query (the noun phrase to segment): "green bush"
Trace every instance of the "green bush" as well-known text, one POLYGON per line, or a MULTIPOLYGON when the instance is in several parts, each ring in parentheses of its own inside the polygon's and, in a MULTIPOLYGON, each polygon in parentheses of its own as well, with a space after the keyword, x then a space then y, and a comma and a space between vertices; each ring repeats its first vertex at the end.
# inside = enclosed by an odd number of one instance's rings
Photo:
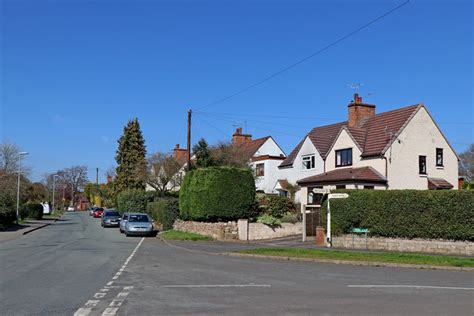
POLYGON ((20 209, 19 210, 19 214, 21 219, 30 218, 40 220, 38 219, 42 219, 43 213, 43 207, 41 204, 37 203, 29 203, 22 205, 20 209))
POLYGON ((147 203, 153 201, 153 193, 151 194, 148 192, 141 190, 127 190, 117 194, 117 208, 120 213, 129 212, 145 212, 147 208, 147 203))
POLYGON ((299 218, 298 214, 289 212, 286 212, 281 218, 281 222, 284 223, 292 223, 294 224, 300 221, 299 218))
POLYGON ((261 214, 257 219, 257 223, 260 223, 273 227, 281 226, 281 222, 282 223, 280 219, 275 217, 271 215, 265 214, 261 214))
MULTIPOLYGON (((349 233, 352 228, 368 228, 372 236, 408 238, 420 238, 462 240, 474 241, 474 191, 432 191, 402 190, 346 190, 350 198, 331 200, 331 209, 332 229, 334 234, 349 233)), ((327 200, 324 207, 327 208, 327 200)))
POLYGON ((179 215, 179 200, 175 198, 164 198, 157 201, 148 203, 147 208, 147 213, 157 222, 163 225, 163 231, 172 229, 175 221, 179 215))
POLYGON ((286 214, 296 214, 297 210, 295 204, 289 198, 276 195, 272 195, 257 193, 255 202, 252 207, 252 214, 254 218, 260 215, 265 214, 278 218, 282 218, 286 214))
POLYGON ((187 173, 184 179, 180 192, 180 215, 182 219, 189 220, 207 221, 230 220, 248 217, 250 209, 255 197, 255 183, 251 171, 247 169, 243 169, 232 167, 209 167, 196 169, 187 173))
POLYGON ((5 227, 11 225, 16 219, 16 213, 14 205, 14 199, 9 195, 4 192, 0 192, 0 225, 1 227, 5 227))

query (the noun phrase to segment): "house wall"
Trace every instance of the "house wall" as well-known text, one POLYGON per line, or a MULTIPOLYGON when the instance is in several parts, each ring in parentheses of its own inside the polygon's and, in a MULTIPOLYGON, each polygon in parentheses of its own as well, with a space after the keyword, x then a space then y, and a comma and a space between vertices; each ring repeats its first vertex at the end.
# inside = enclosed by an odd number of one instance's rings
POLYGON ((326 172, 337 169, 348 168, 356 168, 369 166, 373 168, 378 171, 381 175, 385 176, 385 163, 384 159, 380 157, 372 158, 361 158, 360 155, 363 154, 346 130, 342 130, 342 131, 328 154, 326 158, 326 172), (345 149, 347 148, 352 148, 352 156, 353 162, 352 166, 342 167, 336 167, 335 154, 336 150, 345 149))
POLYGON ((257 151, 254 155, 254 157, 265 155, 278 156, 282 155, 285 156, 285 154, 273 139, 273 138, 270 137, 257 151))
MULTIPOLYGON (((322 158, 316 148, 307 136, 295 159, 291 168, 278 169, 278 179, 287 179, 291 184, 295 184, 298 180, 315 175, 322 173, 324 170, 324 162, 322 158), (302 166, 302 157, 311 154, 315 154, 315 168, 308 170, 304 170, 302 166)), ((295 201, 300 203, 301 195, 301 189, 295 195, 295 201)))
POLYGON ((391 147, 385 154, 388 161, 388 181, 389 189, 428 189, 427 181, 427 177, 436 178, 443 178, 453 185, 453 189, 458 189, 458 161, 455 153, 448 144, 424 107, 422 107, 407 125, 397 138, 391 147), (425 155, 427 160, 427 175, 420 175, 418 163, 419 155, 425 155), (444 167, 436 167, 436 148, 443 148, 444 167))
POLYGON ((257 164, 264 163, 264 176, 258 177, 257 176, 255 180, 256 190, 265 191, 263 192, 271 194, 274 193, 279 193, 275 189, 276 184, 279 178, 279 171, 278 166, 281 164, 282 160, 270 159, 265 160, 257 161, 250 163, 251 167, 255 170, 257 164))

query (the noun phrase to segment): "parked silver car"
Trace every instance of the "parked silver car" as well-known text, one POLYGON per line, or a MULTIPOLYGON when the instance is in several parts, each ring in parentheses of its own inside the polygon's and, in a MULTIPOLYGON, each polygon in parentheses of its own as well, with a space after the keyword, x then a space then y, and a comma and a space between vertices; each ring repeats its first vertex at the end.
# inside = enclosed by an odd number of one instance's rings
POLYGON ((129 212, 128 214, 127 212, 122 214, 119 226, 120 233, 124 233, 126 224, 128 221, 129 212))
POLYGON ((134 235, 141 235, 156 236, 157 232, 154 229, 153 222, 147 214, 139 213, 129 213, 127 222, 125 226, 124 232, 127 237, 134 235))
POLYGON ((101 226, 104 227, 118 227, 120 222, 120 215, 118 211, 111 209, 107 210, 106 208, 103 213, 101 217, 101 226))

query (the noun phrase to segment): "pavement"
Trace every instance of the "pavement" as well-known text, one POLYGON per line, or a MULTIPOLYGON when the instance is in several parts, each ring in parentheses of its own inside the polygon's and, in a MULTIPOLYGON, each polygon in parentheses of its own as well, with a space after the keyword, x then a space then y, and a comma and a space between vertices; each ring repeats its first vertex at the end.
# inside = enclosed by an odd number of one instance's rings
POLYGON ((23 224, 15 225, 9 227, 4 230, 0 230, 0 243, 6 242, 12 240, 22 237, 22 236, 47 226, 59 219, 60 218, 47 218, 49 219, 35 220, 26 220, 23 224))
POLYGON ((474 311, 474 273, 459 271, 441 271, 404 268, 370 267, 222 256, 224 252, 260 247, 262 243, 189 242, 163 241, 157 238, 126 238, 115 229, 102 229, 98 221, 83 213, 72 213, 65 216, 64 221, 58 222, 16 240, 0 244, 0 259, 2 266, 0 277, 1 315, 10 315, 217 315, 317 314, 333 315, 472 315, 474 311))

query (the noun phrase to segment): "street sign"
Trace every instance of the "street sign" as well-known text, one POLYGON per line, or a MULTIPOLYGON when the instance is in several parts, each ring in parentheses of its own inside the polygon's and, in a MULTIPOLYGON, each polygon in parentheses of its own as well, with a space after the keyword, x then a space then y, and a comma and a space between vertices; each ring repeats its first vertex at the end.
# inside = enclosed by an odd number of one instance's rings
POLYGON ((315 188, 311 191, 313 191, 313 193, 320 194, 329 194, 330 192, 330 190, 329 189, 325 189, 315 188))
POLYGON ((330 199, 344 199, 349 197, 349 194, 345 193, 331 193, 333 194, 329 194, 328 197, 330 199))

